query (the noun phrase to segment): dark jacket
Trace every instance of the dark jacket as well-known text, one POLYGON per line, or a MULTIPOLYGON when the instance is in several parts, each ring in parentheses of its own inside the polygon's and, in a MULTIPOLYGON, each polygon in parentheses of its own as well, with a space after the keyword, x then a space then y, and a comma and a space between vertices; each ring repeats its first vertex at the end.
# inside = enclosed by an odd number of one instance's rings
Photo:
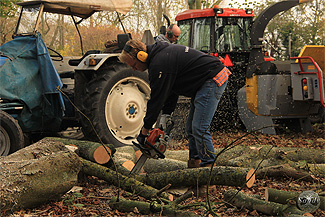
POLYGON ((147 112, 144 121, 144 127, 150 129, 155 122, 161 110, 166 103, 170 105, 167 107, 174 109, 177 102, 177 95, 181 95, 189 97, 193 97, 199 88, 204 84, 207 79, 212 78, 220 72, 225 66, 215 57, 206 54, 197 50, 182 45, 163 43, 165 42, 156 42, 155 44, 147 46, 147 50, 148 56, 147 61, 151 91, 151 97, 147 105, 147 112), (166 100, 172 98, 174 102, 166 102, 166 100))

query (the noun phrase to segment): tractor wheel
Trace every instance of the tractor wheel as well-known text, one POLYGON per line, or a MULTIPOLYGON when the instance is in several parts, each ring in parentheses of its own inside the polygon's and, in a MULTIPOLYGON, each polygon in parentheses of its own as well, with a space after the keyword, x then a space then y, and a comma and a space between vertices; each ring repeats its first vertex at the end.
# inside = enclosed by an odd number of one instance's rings
POLYGON ((147 102, 150 97, 150 88, 148 82, 148 76, 146 72, 142 72, 134 71, 129 67, 123 64, 113 63, 113 65, 103 67, 103 68, 96 72, 96 77, 87 84, 85 97, 84 112, 88 119, 83 118, 83 124, 82 128, 86 138, 97 141, 114 144, 117 147, 127 145, 131 145, 135 140, 143 125, 143 121, 146 111, 147 102))
POLYGON ((24 138, 22 130, 18 124, 16 120, 7 113, 1 110, 0 111, 0 156, 5 156, 14 152, 24 147, 24 138))

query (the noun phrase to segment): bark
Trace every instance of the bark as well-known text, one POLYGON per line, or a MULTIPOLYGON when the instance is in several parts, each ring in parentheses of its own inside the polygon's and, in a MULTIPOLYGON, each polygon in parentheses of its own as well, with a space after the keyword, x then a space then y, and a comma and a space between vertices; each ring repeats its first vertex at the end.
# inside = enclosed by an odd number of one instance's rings
POLYGON ((66 150, 66 148, 63 143, 53 140, 49 138, 45 138, 33 144, 17 151, 7 156, 1 157, 0 160, 5 159, 7 161, 14 160, 12 161, 19 160, 29 160, 46 156, 50 155, 53 153, 66 150))
MULTIPOLYGON (((218 157, 216 161, 216 165, 223 166, 229 166, 246 167, 248 168, 255 167, 259 164, 262 159, 265 159, 261 166, 266 167, 289 163, 292 167, 296 163, 294 162, 305 161, 308 163, 317 164, 325 164, 325 152, 318 149, 299 148, 287 147, 273 147, 273 149, 271 145, 264 145, 244 146, 238 145, 224 152, 218 157), (270 148, 272 150, 269 152, 270 148)), ((167 159, 168 158, 182 161, 187 162, 188 158, 188 149, 183 151, 167 151, 165 154, 167 159)), ((215 149, 215 153, 218 153, 224 149, 222 148, 215 149)), ((320 171, 324 171, 323 169, 320 171)))
MULTIPOLYGON (((265 192, 265 200, 267 201, 274 202, 282 204, 288 204, 290 200, 292 200, 296 202, 298 197, 302 192, 295 192, 285 191, 269 188, 267 188, 265 192)), ((325 210, 325 197, 321 196, 318 196, 320 197, 320 207, 318 207, 322 210, 325 210)))
POLYGON ((164 152, 166 158, 177 160, 181 161, 186 162, 189 160, 189 151, 187 150, 176 150, 178 151, 170 150, 166 150, 165 154, 164 152))
MULTIPOLYGON (((116 151, 113 157, 113 160, 116 165, 124 167, 126 170, 123 169, 123 171, 121 173, 128 176, 130 171, 131 171, 134 166, 137 159, 136 156, 134 148, 130 146, 126 146, 117 148, 116 147, 116 151), (127 171, 127 172, 124 171, 128 170, 127 171)), ((115 170, 114 167, 113 162, 110 162, 107 166, 115 170)))
MULTIPOLYGON (((264 167, 268 167, 277 165, 288 164, 295 168, 296 166, 296 162, 303 161, 310 163, 315 163, 319 165, 325 164, 325 152, 318 149, 297 148, 287 147, 273 147, 273 149, 271 145, 262 145, 246 146, 238 145, 224 152, 218 157, 216 161, 216 165, 221 166, 230 166, 239 167, 254 168, 260 163, 263 158, 264 160, 260 166, 264 167), (270 148, 272 150, 269 152, 270 148)), ((165 153, 166 158, 172 159, 180 161, 187 162, 189 154, 188 155, 188 150, 184 150, 174 151, 167 150, 165 153)), ((315 172, 319 175, 325 174, 325 166, 320 166, 315 172)), ((216 148, 215 151, 216 154, 223 150, 223 148, 216 148)))
POLYGON ((257 199, 239 191, 237 194, 237 190, 228 190, 227 192, 226 190, 224 197, 227 202, 232 204, 235 206, 240 208, 244 207, 250 210, 256 210, 265 214, 271 215, 274 216, 288 216, 294 214, 298 215, 302 215, 306 213, 293 206, 284 205, 272 202, 269 202, 257 199))
POLYGON ((105 148, 102 144, 96 142, 84 141, 65 138, 52 137, 48 137, 53 140, 59 141, 66 145, 74 145, 78 147, 79 148, 75 151, 79 156, 89 160, 93 162, 95 162, 99 164, 105 164, 109 162, 111 158, 111 157, 116 151, 114 145, 110 144, 105 144, 105 148))
MULTIPOLYGON (((130 170, 123 166, 124 165, 116 164, 116 169, 115 167, 112 163, 109 168, 114 171, 116 171, 117 169, 118 173, 119 173, 125 176, 129 176, 130 174, 130 170)), ((133 176, 135 176, 134 174, 133 176)))
POLYGON ((121 158, 133 161, 135 163, 137 159, 136 156, 134 148, 130 146, 122 146, 124 147, 120 147, 116 148, 116 151, 114 155, 114 158, 117 159, 121 158))
POLYGON ((297 161, 295 162, 302 161, 304 161, 303 160, 309 163, 325 164, 325 154, 324 150, 319 149, 299 148, 295 148, 283 147, 281 148, 276 148, 276 151, 279 153, 284 152, 286 158, 292 161, 297 161))
MULTIPOLYGON (((106 181, 110 184, 121 187, 123 189, 130 192, 133 192, 147 199, 150 199, 156 195, 157 195, 158 190, 150 186, 148 186, 141 182, 133 178, 125 176, 110 169, 92 162, 82 159, 81 158, 82 166, 82 170, 85 174, 98 177, 99 178, 106 181), (118 178, 117 176, 118 173, 118 178)), ((172 195, 164 192, 160 194, 160 197, 171 201, 173 200, 172 195)))
MULTIPOLYGON (((133 167, 134 167, 135 163, 133 161, 123 158, 117 158, 113 157, 113 161, 111 161, 108 165, 107 163, 107 167, 111 168, 111 169, 115 170, 115 168, 114 164, 115 162, 115 165, 119 168, 123 167, 124 168, 127 170, 122 169, 124 170, 121 173, 128 176, 133 167), (124 172, 127 171, 126 173, 124 172), (112 162, 114 161, 114 163, 112 162)), ((119 169, 118 171, 120 172, 119 169)))
POLYGON ((266 176, 271 177, 289 177, 294 179, 295 180, 299 179, 302 180, 312 182, 316 180, 310 174, 306 172, 302 172, 298 171, 287 164, 283 165, 280 165, 263 168, 260 169, 256 171, 256 178, 262 179, 266 176))
MULTIPOLYGON (((172 184, 172 188, 181 187, 185 187, 206 185, 209 179, 210 175, 210 168, 204 167, 206 168, 198 168, 179 170, 167 172, 148 174, 144 176, 139 176, 139 180, 145 183, 158 189, 162 188, 168 184, 172 184)), ((247 179, 247 175, 250 170, 245 168, 225 167, 214 167, 211 176, 211 180, 210 185, 215 185, 238 186, 242 186, 246 184, 247 179)), ((251 180, 254 184, 255 176, 251 180)))
POLYGON ((324 178, 325 176, 325 164, 308 164, 308 168, 313 175, 318 176, 324 178))
MULTIPOLYGON (((271 149, 271 145, 258 145, 254 146, 237 146, 225 152, 218 157, 221 159, 217 159, 217 165, 224 165, 246 167, 255 167, 259 164, 262 159, 265 159, 261 166, 265 167, 288 163, 294 166, 294 162, 305 161, 309 163, 325 163, 325 153, 317 149, 298 148, 286 147, 276 147, 271 149), (269 152, 270 149, 272 150, 269 152)), ((218 153, 218 149, 216 152, 218 153)))
MULTIPOLYGON (((229 150, 222 154, 217 158, 216 165, 223 166, 227 166, 227 165, 231 166, 228 163, 229 160, 235 158, 244 154, 246 150, 247 150, 245 146, 237 146, 234 148, 229 150)), ((175 151, 171 150, 167 150, 165 153, 166 158, 168 158, 181 161, 187 162, 189 159, 189 151, 187 150, 179 150, 175 151)), ((222 148, 216 148, 214 153, 218 153, 224 149, 222 148)))
POLYGON ((61 196, 71 189, 77 182, 81 164, 78 156, 74 153, 65 148, 63 144, 44 139, 32 145, 18 151, 0 160, 0 196, 1 210, 9 212, 21 209, 32 208, 48 202, 52 200, 56 200, 61 198, 61 196))
POLYGON ((151 203, 144 202, 140 201, 127 200, 123 199, 120 198, 118 202, 116 201, 116 197, 115 197, 109 202, 110 206, 112 209, 116 209, 122 212, 135 212, 135 213, 139 212, 140 214, 147 215, 154 213, 159 213, 164 216, 173 216, 186 217, 199 216, 195 214, 190 212, 179 210, 179 206, 176 207, 171 205, 162 205, 157 203, 159 202, 154 201, 151 203))
POLYGON ((143 168, 146 173, 151 173, 166 172, 178 170, 187 168, 187 161, 186 163, 182 161, 165 158, 166 159, 148 159, 144 165, 144 167, 143 168))

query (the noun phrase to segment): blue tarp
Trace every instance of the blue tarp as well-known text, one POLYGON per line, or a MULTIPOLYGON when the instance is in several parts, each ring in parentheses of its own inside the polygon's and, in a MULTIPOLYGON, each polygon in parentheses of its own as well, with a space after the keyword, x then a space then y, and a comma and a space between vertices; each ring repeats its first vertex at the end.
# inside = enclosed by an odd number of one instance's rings
POLYGON ((24 109, 18 117, 19 124, 24 132, 45 131, 57 131, 61 123, 64 112, 64 104, 61 93, 56 88, 62 88, 62 82, 54 66, 47 49, 39 33, 33 36, 20 36, 13 39, 0 47, 0 54, 9 58, 0 66, 0 98, 22 102, 24 105, 24 109))

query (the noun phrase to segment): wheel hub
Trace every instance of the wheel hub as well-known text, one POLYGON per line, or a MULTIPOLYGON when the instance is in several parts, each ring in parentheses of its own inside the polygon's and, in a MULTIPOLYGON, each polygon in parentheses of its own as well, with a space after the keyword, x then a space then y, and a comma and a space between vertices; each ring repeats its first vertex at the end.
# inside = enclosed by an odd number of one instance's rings
POLYGON ((129 118, 134 118, 137 113, 138 113, 137 110, 137 106, 134 104, 128 104, 127 108, 128 106, 127 111, 128 111, 127 115, 129 115, 129 118))

